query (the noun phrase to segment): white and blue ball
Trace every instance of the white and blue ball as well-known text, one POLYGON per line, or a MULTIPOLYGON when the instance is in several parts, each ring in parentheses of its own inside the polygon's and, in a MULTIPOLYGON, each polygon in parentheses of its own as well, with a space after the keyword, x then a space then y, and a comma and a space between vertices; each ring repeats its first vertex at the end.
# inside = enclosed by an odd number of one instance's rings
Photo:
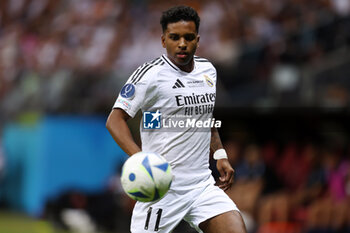
POLYGON ((122 186, 127 195, 133 199, 138 201, 145 202, 149 202, 156 201, 160 199, 166 194, 170 187, 172 180, 172 175, 171 168, 168 162, 161 156, 154 153, 146 152, 138 152, 127 159, 123 166, 122 171, 121 180, 122 186))

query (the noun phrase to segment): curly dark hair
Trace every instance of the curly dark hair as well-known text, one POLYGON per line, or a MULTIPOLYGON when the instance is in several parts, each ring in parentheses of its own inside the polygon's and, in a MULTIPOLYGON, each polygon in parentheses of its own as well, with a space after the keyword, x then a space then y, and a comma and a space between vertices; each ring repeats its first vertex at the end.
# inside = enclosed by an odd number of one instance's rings
POLYGON ((196 31, 198 32, 200 23, 200 17, 199 17, 197 12, 192 7, 186 6, 175 6, 163 12, 160 21, 160 23, 162 27, 163 32, 165 32, 169 23, 175 23, 181 21, 181 20, 186 21, 192 21, 194 22, 196 27, 196 31))

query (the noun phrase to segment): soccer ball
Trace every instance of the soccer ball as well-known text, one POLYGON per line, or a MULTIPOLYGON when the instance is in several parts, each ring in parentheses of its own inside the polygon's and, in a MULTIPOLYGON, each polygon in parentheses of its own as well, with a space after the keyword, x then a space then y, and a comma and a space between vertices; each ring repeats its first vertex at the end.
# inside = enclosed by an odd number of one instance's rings
POLYGON ((127 159, 122 168, 121 183, 124 190, 128 196, 135 200, 143 202, 150 202, 158 200, 166 194, 170 187, 172 180, 172 175, 171 168, 168 162, 161 156, 154 153, 146 152, 138 152, 127 159))

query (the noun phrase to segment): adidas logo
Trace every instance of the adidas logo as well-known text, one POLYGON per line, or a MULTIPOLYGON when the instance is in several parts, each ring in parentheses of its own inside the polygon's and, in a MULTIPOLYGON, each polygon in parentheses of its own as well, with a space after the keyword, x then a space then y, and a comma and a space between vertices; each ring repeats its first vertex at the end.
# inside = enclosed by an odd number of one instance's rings
POLYGON ((180 88, 184 88, 185 87, 183 83, 178 79, 177 79, 173 87, 172 86, 173 89, 180 88))

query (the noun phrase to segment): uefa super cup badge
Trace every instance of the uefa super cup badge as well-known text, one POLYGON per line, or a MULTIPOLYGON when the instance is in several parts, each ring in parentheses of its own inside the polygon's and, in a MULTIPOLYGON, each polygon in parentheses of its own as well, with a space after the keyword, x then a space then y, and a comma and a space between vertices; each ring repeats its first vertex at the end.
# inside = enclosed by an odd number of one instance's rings
POLYGON ((135 94, 135 87, 134 85, 129 83, 129 84, 124 85, 122 89, 121 88, 120 96, 126 99, 133 99, 133 98, 135 94))

